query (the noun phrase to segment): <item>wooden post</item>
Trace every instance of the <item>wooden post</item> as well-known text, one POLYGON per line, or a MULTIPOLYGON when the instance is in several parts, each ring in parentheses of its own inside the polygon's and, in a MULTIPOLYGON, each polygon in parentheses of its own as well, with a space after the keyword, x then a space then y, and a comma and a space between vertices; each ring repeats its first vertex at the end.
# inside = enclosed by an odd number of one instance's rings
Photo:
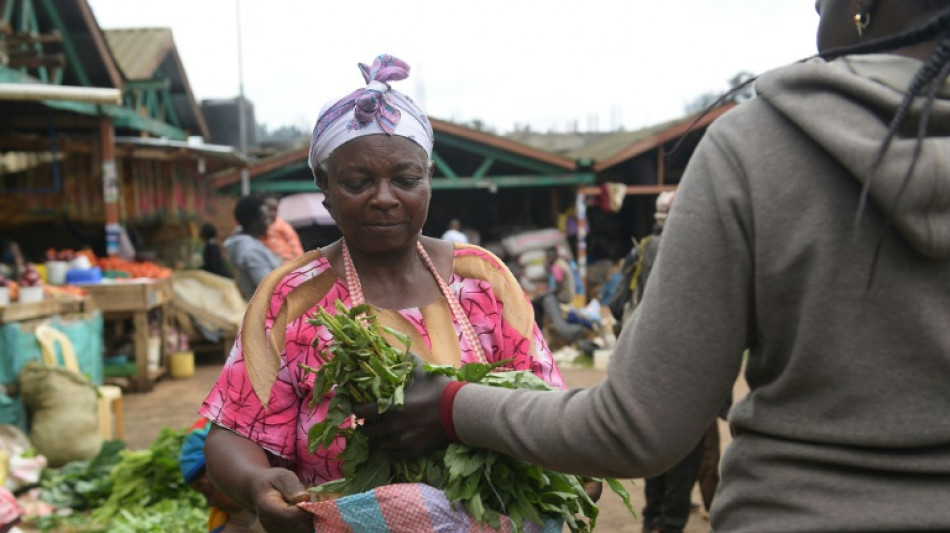
POLYGON ((119 235, 120 231, 119 220, 119 187, 115 154, 115 134, 113 125, 109 116, 100 116, 99 121, 102 178, 103 182, 103 200, 105 216, 106 248, 106 254, 110 256, 117 256, 119 249, 119 235))
POLYGON ((665 177, 665 162, 663 144, 658 148, 657 171, 657 185, 661 186, 664 185, 665 177))

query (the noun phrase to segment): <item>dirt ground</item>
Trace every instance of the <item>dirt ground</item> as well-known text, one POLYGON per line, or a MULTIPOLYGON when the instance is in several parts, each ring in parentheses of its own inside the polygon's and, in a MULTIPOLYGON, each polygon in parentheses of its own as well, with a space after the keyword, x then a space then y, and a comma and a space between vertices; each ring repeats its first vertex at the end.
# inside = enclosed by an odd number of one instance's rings
MULTIPOLYGON (((161 428, 165 426, 180 428, 189 426, 197 417, 197 411, 221 368, 224 359, 218 356, 200 355, 196 362, 195 376, 185 379, 163 379, 157 383, 150 393, 128 394, 124 397, 127 445, 133 449, 142 449, 148 446, 158 435, 161 428)), ((639 520, 631 516, 617 496, 605 488, 603 498, 598 502, 600 514, 596 530, 609 533, 639 533, 643 527, 639 520)), ((569 387, 589 386, 603 379, 604 371, 589 368, 562 368, 563 377, 569 387)), ((684 533, 706 533, 710 530, 708 521, 697 508, 692 512, 684 533)), ((643 479, 625 481, 638 514, 644 505, 643 490, 643 479)), ((723 450, 729 441, 728 430, 724 422, 720 422, 720 432, 723 450)), ((743 382, 738 382, 733 396, 738 399, 745 391, 743 382)), ((699 503, 701 499, 697 488, 694 492, 693 501, 699 503)))

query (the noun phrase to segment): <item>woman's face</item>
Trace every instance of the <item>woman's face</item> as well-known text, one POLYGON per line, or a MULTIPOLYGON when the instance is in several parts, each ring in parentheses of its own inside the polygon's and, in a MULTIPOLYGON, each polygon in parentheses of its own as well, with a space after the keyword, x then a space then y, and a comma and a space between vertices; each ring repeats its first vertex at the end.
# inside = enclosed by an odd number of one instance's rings
POLYGON ((337 148, 329 159, 328 175, 318 177, 318 181, 325 194, 327 207, 350 246, 364 253, 381 253, 413 246, 426 220, 431 194, 431 171, 428 165, 428 157, 424 150, 412 141, 403 137, 383 135, 368 135, 356 138, 337 148))
POLYGON ((859 40, 854 21, 854 16, 859 12, 855 0, 816 0, 815 7, 820 17, 817 35, 817 43, 818 51, 822 52, 835 48, 856 44, 859 40))

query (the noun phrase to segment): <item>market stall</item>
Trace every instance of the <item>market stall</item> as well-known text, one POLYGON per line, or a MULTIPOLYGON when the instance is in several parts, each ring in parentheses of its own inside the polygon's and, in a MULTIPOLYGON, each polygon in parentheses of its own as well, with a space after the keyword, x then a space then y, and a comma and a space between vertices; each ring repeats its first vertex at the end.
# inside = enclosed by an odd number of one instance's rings
POLYGON ((121 281, 108 280, 99 283, 82 285, 89 293, 103 313, 105 321, 115 327, 113 331, 121 335, 126 320, 132 321, 133 357, 135 365, 135 372, 132 382, 133 392, 149 392, 156 381, 168 372, 168 364, 163 341, 167 336, 169 329, 169 320, 168 305, 170 301, 170 283, 165 279, 140 278, 121 281), (150 322, 150 314, 153 310, 158 312, 158 328, 154 327, 150 322))

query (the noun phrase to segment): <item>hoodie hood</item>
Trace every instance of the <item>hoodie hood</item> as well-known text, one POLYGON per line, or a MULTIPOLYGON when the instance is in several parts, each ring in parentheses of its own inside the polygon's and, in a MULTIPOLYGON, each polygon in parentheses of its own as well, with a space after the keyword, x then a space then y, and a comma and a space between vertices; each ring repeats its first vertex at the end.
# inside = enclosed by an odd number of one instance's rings
MULTIPOLYGON (((862 187, 868 179, 878 152, 893 117, 903 100, 904 92, 922 65, 921 61, 896 55, 846 56, 833 61, 811 60, 764 74, 755 82, 758 95, 811 138, 840 163, 862 187)), ((927 137, 923 141, 914 171, 905 187, 905 178, 917 146, 916 133, 923 105, 919 103, 913 107, 905 126, 895 137, 871 180, 869 197, 891 222, 899 234, 912 246, 930 258, 950 258, 950 84, 945 82, 933 104, 927 137)))

